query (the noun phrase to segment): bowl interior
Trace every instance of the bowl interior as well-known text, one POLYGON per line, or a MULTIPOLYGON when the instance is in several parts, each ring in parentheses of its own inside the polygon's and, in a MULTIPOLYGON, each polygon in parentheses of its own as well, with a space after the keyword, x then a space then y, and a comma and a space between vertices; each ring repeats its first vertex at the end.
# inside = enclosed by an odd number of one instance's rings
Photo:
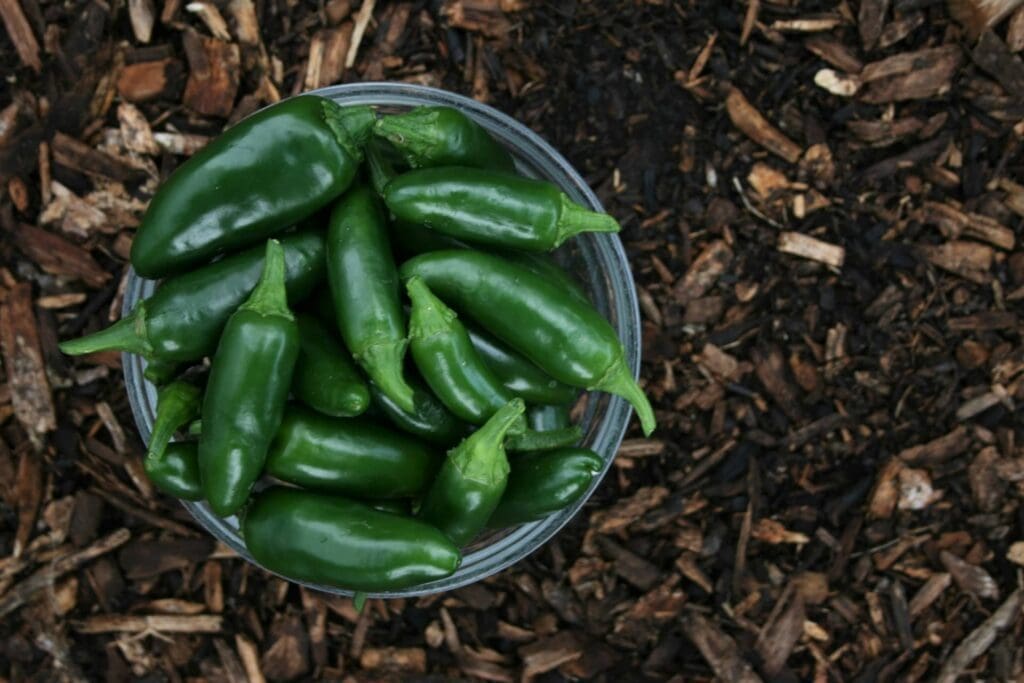
MULTIPOLYGON (((511 566, 542 545, 576 514, 606 474, 624 436, 632 410, 625 400, 604 393, 589 393, 581 425, 585 433, 582 445, 602 455, 606 466, 579 502, 542 520, 483 536, 465 549, 462 565, 452 576, 400 591, 374 594, 370 597, 409 597, 446 591, 473 583, 511 566)), ((347 105, 369 104, 386 113, 423 105, 445 105, 459 109, 484 127, 511 151, 521 174, 552 181, 578 203, 599 212, 603 210, 598 199, 571 165, 540 137, 511 118, 486 105, 452 93, 428 87, 396 83, 364 83, 333 86, 311 92, 347 105)), ((612 323, 625 349, 627 360, 635 378, 640 366, 640 325, 636 294, 628 261, 618 236, 606 234, 582 234, 556 251, 555 258, 581 281, 595 306, 612 323)), ((123 354, 123 367, 129 399, 139 433, 148 443, 156 410, 156 388, 142 377, 146 362, 134 354, 123 354)), ((213 514, 205 503, 182 502, 188 510, 210 533, 251 562, 258 564, 246 550, 236 517, 220 518, 213 514)), ((128 314, 139 301, 152 295, 158 283, 140 278, 131 270, 127 280, 122 314, 128 314)), ((352 591, 300 582, 314 589, 349 596, 352 591)))

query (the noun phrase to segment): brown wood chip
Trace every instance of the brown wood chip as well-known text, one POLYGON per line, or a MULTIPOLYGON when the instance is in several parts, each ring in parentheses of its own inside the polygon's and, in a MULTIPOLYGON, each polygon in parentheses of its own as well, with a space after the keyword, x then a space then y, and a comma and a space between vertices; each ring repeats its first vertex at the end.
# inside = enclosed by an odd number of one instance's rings
POLYGON ((201 114, 212 116, 228 117, 232 112, 240 81, 240 53, 237 45, 201 35, 192 30, 186 30, 183 35, 183 44, 189 64, 189 75, 183 98, 185 105, 201 114))
POLYGON ((771 676, 777 675, 782 669, 804 631, 804 623, 806 618, 803 600, 799 594, 794 592, 786 607, 774 621, 764 627, 762 634, 757 643, 757 650, 763 661, 764 672, 771 676))
POLYGON ((42 68, 39 52, 39 44, 26 17, 18 0, 0 0, 0 16, 6 29, 7 34, 12 42, 19 57, 23 63, 38 73, 42 68))
POLYGON ((761 683, 761 679, 741 656, 735 641, 699 613, 691 612, 682 618, 682 628, 687 637, 696 646, 707 663, 721 680, 737 683, 761 683))
POLYGON ((9 291, 6 298, 0 305, 0 345, 15 415, 37 446, 41 448, 43 436, 56 428, 56 416, 50 387, 46 372, 33 305, 31 284, 21 283, 9 291))
POLYGON ((18 224, 13 231, 17 246, 47 272, 53 275, 74 280, 80 280, 92 287, 100 287, 111 279, 111 274, 102 268, 86 250, 47 230, 26 224, 18 224))
POLYGON ((518 652, 522 660, 522 675, 526 678, 539 675, 552 670, 565 663, 573 661, 583 656, 584 652, 578 637, 572 631, 562 631, 556 635, 519 648, 518 652))
POLYGON ((673 291, 677 300, 684 305, 697 298, 701 297, 708 292, 728 269, 733 259, 733 251, 724 241, 716 240, 710 243, 694 260, 682 279, 674 285, 673 291))
POLYGON ((987 651, 1002 632, 1019 620, 1021 608, 1024 603, 1024 590, 1017 588, 994 613, 960 642, 943 665, 936 679, 936 683, 955 683, 971 663, 987 651))
POLYGON ((359 659, 360 666, 366 669, 399 671, 405 674, 420 673, 425 673, 427 664, 426 651, 422 648, 408 648, 389 647, 385 648, 369 648, 363 651, 359 659))
POLYGON ((967 562, 947 551, 943 550, 940 554, 941 561, 961 589, 968 593, 981 598, 998 599, 1000 591, 997 583, 985 569, 967 562))
POLYGON ((732 87, 726 100, 727 111, 734 125, 758 144, 791 163, 796 163, 803 154, 802 148, 787 137, 767 120, 748 100, 740 90, 732 87))

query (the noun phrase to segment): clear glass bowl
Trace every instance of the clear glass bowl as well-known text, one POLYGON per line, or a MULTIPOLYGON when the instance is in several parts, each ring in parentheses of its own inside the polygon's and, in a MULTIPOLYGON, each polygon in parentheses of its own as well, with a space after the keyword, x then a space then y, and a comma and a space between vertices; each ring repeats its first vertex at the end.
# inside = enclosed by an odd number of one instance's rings
MULTIPOLYGON (((600 476, 595 478, 588 492, 574 505, 542 520, 481 537, 465 549, 461 567, 451 576, 404 590, 370 595, 374 597, 409 597, 443 592, 477 582, 512 565, 543 545, 577 513, 604 477, 620 445, 633 410, 625 400, 607 394, 590 393, 581 425, 585 434, 582 444, 600 454, 606 462, 600 476)), ((554 182, 575 201, 596 211, 603 210, 596 196, 563 156, 531 130, 495 109, 465 97, 434 88, 398 83, 362 83, 331 86, 313 92, 344 105, 371 104, 383 112, 396 112, 423 105, 443 105, 458 108, 481 125, 513 153, 520 173, 554 182)), ((582 282, 596 308, 612 323, 626 351, 626 357, 635 378, 640 366, 640 322, 635 288, 625 252, 617 235, 585 234, 575 238, 556 252, 555 257, 582 282)), ((122 355, 126 387, 137 428, 142 438, 148 443, 156 410, 156 388, 142 377, 146 361, 133 354, 122 355)), ((203 503, 183 502, 184 506, 211 534, 250 562, 257 564, 245 547, 236 517, 219 518, 203 503)), ((155 291, 158 282, 141 278, 130 270, 121 314, 125 315, 155 291)), ((331 593, 352 596, 352 591, 326 586, 296 582, 331 593)))

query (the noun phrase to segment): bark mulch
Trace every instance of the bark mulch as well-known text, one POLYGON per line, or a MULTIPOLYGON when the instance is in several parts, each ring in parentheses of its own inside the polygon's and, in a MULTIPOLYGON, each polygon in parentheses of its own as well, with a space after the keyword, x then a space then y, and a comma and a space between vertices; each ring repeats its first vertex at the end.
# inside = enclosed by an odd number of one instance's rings
POLYGON ((978 38, 952 19, 940 0, 591 1, 459 0, 405 2, 264 0, 0 0, 0 181, 0 680, 219 681, 307 680, 888 681, 1024 680, 1024 345, 1024 153, 1024 8, 978 38), (607 479, 576 521, 526 561, 476 586, 426 599, 369 603, 360 615, 348 600, 310 593, 249 567, 203 533, 174 500, 155 494, 144 475, 116 354, 63 358, 55 343, 116 319, 133 229, 160 179, 222 128, 269 102, 321 85, 364 80, 408 81, 467 93, 522 120, 567 154, 619 220, 640 293, 644 330, 643 379, 661 421, 653 440, 631 431, 607 479))

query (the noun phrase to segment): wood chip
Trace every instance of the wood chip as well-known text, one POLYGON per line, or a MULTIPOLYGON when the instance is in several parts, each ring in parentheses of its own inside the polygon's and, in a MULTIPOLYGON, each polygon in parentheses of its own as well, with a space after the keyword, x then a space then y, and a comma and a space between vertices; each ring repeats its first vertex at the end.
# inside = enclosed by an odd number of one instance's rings
POLYGON ((756 648, 763 661, 764 672, 770 676, 776 676, 784 667, 798 641, 803 634, 806 617, 803 600, 800 595, 794 592, 786 607, 777 618, 765 626, 760 637, 757 642, 756 648))
POLYGON ((805 39, 804 46, 813 53, 842 72, 852 75, 860 74, 864 66, 862 61, 845 45, 839 42, 829 35, 815 35, 805 39))
POLYGON ((774 545, 781 544, 793 544, 802 545, 810 542, 810 538, 805 534, 791 531, 777 521, 766 518, 761 518, 753 526, 751 530, 751 537, 759 541, 774 545))
POLYGON ((1024 6, 1021 6, 1014 12, 1007 29, 1006 38, 1006 43, 1009 50, 1015 53, 1024 50, 1024 6))
POLYGON ((1013 250, 1015 243, 1015 233, 997 221, 981 214, 963 212, 951 204, 936 202, 925 202, 920 213, 923 222, 936 225, 947 239, 958 239, 963 236, 979 240, 1008 251, 1013 250))
POLYGON ((121 632, 138 633, 142 632, 163 633, 219 633, 222 628, 222 617, 218 615, 155 615, 97 615, 72 623, 73 628, 80 633, 91 634, 121 632))
POLYGON ((6 29, 7 34, 13 44, 18 55, 22 62, 38 74, 41 70, 42 66, 40 59, 38 43, 18 0, 0 0, 0 16, 6 29))
POLYGON ((156 18, 153 0, 128 0, 128 5, 129 17, 133 33, 137 40, 144 44, 149 43, 151 38, 154 24, 156 18))
POLYGON ((185 134, 156 132, 153 137, 161 149, 175 155, 190 156, 197 152, 208 144, 210 138, 206 136, 191 134, 185 134))
POLYGON ((816 85, 833 94, 844 97, 852 97, 859 91, 862 85, 862 81, 858 76, 847 74, 831 69, 821 69, 815 74, 814 81, 816 85))
POLYGON ((918 245, 918 249, 927 260, 936 266, 972 282, 983 284, 989 282, 991 268, 995 255, 994 250, 990 247, 972 242, 962 241, 952 241, 939 245, 918 245))
POLYGON ((183 44, 189 64, 189 75, 183 98, 185 105, 202 115, 228 117, 232 112, 240 81, 240 53, 237 45, 212 38, 205 37, 192 30, 186 30, 183 35, 183 44))
POLYGON ((899 510, 921 510, 925 509, 942 498, 942 492, 933 489, 930 475, 926 470, 907 467, 902 467, 898 472, 899 488, 899 495, 897 506, 899 510))
POLYGON ((845 260, 845 250, 842 246, 834 245, 798 232, 784 231, 779 234, 777 246, 779 251, 822 263, 834 268, 841 269, 845 260))
POLYGON ((897 55, 866 65, 860 75, 863 82, 868 85, 861 98, 866 102, 876 104, 910 100, 928 99, 948 93, 952 86, 952 80, 962 61, 962 52, 958 45, 947 45, 942 47, 925 49, 897 55))
POLYGON ((609 533, 626 527, 648 511, 658 506, 669 494, 669 490, 663 486, 641 487, 632 496, 620 500, 613 506, 605 510, 598 510, 591 515, 591 526, 599 533, 609 533))
POLYGON ((26 224, 18 224, 16 228, 12 231, 15 243, 24 253, 35 261, 45 271, 55 276, 72 280, 79 280, 92 287, 102 287, 112 276, 96 262, 86 250, 49 231, 26 224))
POLYGON ((1024 600, 1024 589, 1019 589, 1014 591, 994 613, 959 643, 943 665, 936 679, 936 683, 955 683, 970 665, 975 660, 987 651, 1002 632, 1018 621, 1024 600))
POLYGON ((367 27, 372 18, 376 0, 363 0, 355 19, 349 47, 344 64, 345 68, 350 68, 354 65, 358 51, 367 27))
POLYGON ((986 31, 982 35, 977 45, 971 53, 971 57, 976 64, 999 82, 1007 93, 1019 97, 1024 91, 1024 61, 1014 55, 1003 41, 993 31, 986 31))
POLYGON ((0 346, 15 416, 32 439, 37 448, 41 447, 45 434, 56 429, 56 416, 50 387, 46 372, 32 300, 31 284, 22 283, 8 291, 6 299, 0 305, 0 346))
POLYGON ((946 572, 940 572, 932 575, 910 600, 908 608, 910 616, 913 618, 918 616, 927 609, 942 595, 952 582, 952 575, 946 572))
POLYGON ((366 669, 375 670, 389 670, 408 674, 417 673, 421 674, 426 672, 427 663, 425 650, 421 648, 406 648, 389 647, 385 648, 369 648, 365 649, 359 659, 360 666, 366 669))
POLYGON ((738 646, 732 638, 720 630, 703 616, 696 612, 690 612, 680 622, 686 636, 697 648, 705 660, 720 680, 736 683, 761 683, 762 679, 756 674, 748 662, 741 657, 738 646))
POLYGON ((812 33, 829 31, 842 24, 842 19, 837 16, 824 16, 824 17, 777 20, 770 25, 770 29, 774 31, 800 33, 812 33))
POLYGON ((761 114, 747 99, 740 90, 732 87, 726 100, 726 107, 731 120, 736 127, 758 144, 791 163, 796 163, 803 154, 802 148, 787 137, 766 119, 761 114))
POLYGON ((971 445, 971 438, 966 428, 962 426, 958 426, 950 432, 927 443, 906 448, 898 454, 899 459, 908 464, 922 464, 933 465, 945 462, 963 453, 971 445))
POLYGON ((227 24, 216 5, 210 2, 203 0, 191 2, 185 6, 186 11, 197 15, 203 22, 214 37, 222 41, 231 41, 231 36, 227 24))
POLYGON ((117 86, 118 94, 125 100, 136 103, 148 101, 164 95, 169 95, 174 85, 183 71, 181 61, 169 57, 158 60, 140 62, 124 66, 118 75, 117 86))
POLYGON ((697 298, 704 296, 727 270, 732 262, 734 256, 733 251, 724 241, 716 240, 709 244, 697 257, 693 262, 682 279, 674 285, 673 292, 677 300, 684 305, 697 298))
POLYGON ((127 102, 122 102, 117 109, 117 115, 120 126, 120 131, 126 148, 137 153, 155 156, 160 153, 160 148, 153 137, 153 133, 147 120, 142 112, 132 104, 127 102))
POLYGON ((522 660, 522 676, 527 679, 550 671, 565 663, 573 661, 583 656, 584 652, 577 637, 570 631, 563 631, 556 635, 519 648, 518 652, 522 660))
POLYGON ((305 87, 312 89, 322 87, 340 82, 345 72, 345 60, 351 43, 354 26, 350 21, 335 29, 325 29, 317 32, 310 42, 308 59, 305 77, 305 87))
POLYGON ((982 598, 998 599, 1000 593, 998 585, 988 572, 982 568, 967 562, 943 549, 940 553, 940 560, 961 589, 970 594, 982 598))
POLYGON ((262 672, 260 664, 258 651, 256 645, 242 634, 236 632, 235 637, 236 649, 248 679, 249 683, 265 683, 265 679, 262 672))

